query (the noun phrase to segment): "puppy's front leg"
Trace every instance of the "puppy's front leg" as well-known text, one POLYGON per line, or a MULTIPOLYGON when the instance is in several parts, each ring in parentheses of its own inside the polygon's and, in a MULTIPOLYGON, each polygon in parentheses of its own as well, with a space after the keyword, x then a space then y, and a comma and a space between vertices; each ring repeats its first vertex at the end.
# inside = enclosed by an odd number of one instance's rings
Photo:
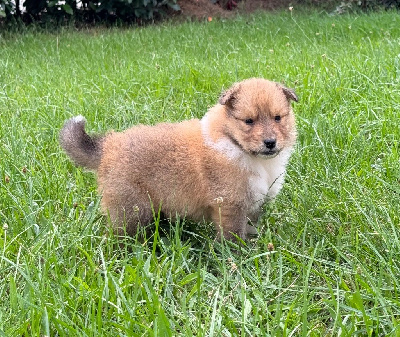
POLYGON ((222 234, 225 239, 231 240, 235 238, 235 234, 236 235, 243 239, 247 239, 247 219, 244 211, 236 206, 232 205, 221 204, 214 207, 212 211, 212 220, 215 226, 217 233, 217 237, 220 241, 222 234))
POLYGON ((247 236, 249 237, 253 237, 259 234, 257 229, 259 225, 260 213, 262 212, 259 210, 249 213, 251 214, 247 217, 248 221, 246 225, 247 236))
POLYGON ((247 236, 253 237, 258 235, 258 233, 257 228, 253 225, 247 224, 246 226, 246 230, 247 236))

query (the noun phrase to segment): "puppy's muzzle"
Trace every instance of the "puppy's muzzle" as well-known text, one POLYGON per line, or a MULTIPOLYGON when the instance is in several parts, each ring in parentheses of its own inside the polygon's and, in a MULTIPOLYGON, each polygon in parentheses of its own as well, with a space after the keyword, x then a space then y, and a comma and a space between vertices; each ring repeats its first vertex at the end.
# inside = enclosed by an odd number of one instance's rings
POLYGON ((263 141, 264 145, 264 150, 263 150, 258 153, 258 157, 259 156, 267 158, 275 157, 279 152, 278 148, 277 147, 277 142, 275 138, 268 138, 263 141))

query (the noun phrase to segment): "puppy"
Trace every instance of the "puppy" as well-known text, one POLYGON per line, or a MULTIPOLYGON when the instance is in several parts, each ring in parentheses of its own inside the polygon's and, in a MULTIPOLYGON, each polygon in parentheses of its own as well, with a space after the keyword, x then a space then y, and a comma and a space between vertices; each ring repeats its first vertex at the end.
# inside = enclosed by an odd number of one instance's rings
POLYGON ((147 224, 153 221, 153 211, 161 210, 164 215, 173 217, 178 214, 196 221, 208 220, 214 223, 218 235, 230 239, 237 235, 244 239, 250 234, 254 234, 254 229, 248 222, 257 222, 261 212, 261 205, 267 200, 274 198, 281 189, 287 164, 296 140, 295 120, 290 101, 299 101, 294 91, 264 79, 252 78, 235 84, 220 97, 219 103, 210 109, 201 120, 194 119, 176 123, 164 123, 153 126, 139 125, 122 132, 111 132, 103 136, 89 136, 85 131, 85 119, 81 116, 74 117, 66 122, 60 133, 60 143, 67 154, 76 164, 97 172, 99 190, 102 195, 102 210, 109 214, 117 232, 121 234, 124 224, 128 235, 135 235, 138 224, 147 224))

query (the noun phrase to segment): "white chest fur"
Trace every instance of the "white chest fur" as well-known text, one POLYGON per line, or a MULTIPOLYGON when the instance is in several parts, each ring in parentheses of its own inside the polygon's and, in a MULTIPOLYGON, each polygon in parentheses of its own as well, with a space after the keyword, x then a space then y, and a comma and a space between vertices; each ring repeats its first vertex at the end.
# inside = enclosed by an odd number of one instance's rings
POLYGON ((251 155, 246 155, 246 168, 249 172, 249 193, 251 200, 252 198, 253 209, 256 210, 260 207, 264 201, 273 199, 278 194, 282 187, 284 181, 285 169, 287 163, 290 156, 291 149, 286 149, 276 156, 277 157, 267 159, 249 156, 251 155))

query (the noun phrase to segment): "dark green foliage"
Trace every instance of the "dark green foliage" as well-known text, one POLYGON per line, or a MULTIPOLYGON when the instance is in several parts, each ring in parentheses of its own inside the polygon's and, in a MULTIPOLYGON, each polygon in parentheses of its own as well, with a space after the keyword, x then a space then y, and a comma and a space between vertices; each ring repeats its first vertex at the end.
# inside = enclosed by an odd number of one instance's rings
POLYGON ((349 4, 354 6, 352 7, 358 7, 364 10, 373 10, 381 8, 387 8, 385 9, 395 8, 399 9, 400 7, 400 0, 363 0, 359 1, 351 0, 343 1, 343 2, 349 4))
POLYGON ((302 4, 310 6, 316 6, 324 8, 336 8, 336 12, 340 13, 345 12, 351 9, 353 10, 356 9, 366 10, 389 9, 393 8, 400 9, 400 0, 298 0, 294 2, 297 4, 302 4))
POLYGON ((176 11, 180 9, 175 0, 101 0, 97 1, 85 0, 68 0, 64 1, 54 0, 25 0, 22 4, 22 12, 20 9, 20 0, 0 0, 0 18, 10 21, 16 18, 26 22, 44 22, 42 23, 54 22, 59 23, 73 19, 79 22, 113 22, 117 21, 130 22, 139 22, 157 19, 169 10, 176 11))
POLYGON ((14 1, 6 0, 0 0, 0 18, 8 17, 9 16, 13 14, 15 10, 15 6, 14 1))
MULTIPOLYGON (((361 1, 357 1, 358 5, 364 8, 365 9, 374 9, 378 7, 393 8, 400 8, 400 0, 363 0, 361 1)), ((347 2, 352 2, 356 3, 356 1, 349 1, 347 2)))

